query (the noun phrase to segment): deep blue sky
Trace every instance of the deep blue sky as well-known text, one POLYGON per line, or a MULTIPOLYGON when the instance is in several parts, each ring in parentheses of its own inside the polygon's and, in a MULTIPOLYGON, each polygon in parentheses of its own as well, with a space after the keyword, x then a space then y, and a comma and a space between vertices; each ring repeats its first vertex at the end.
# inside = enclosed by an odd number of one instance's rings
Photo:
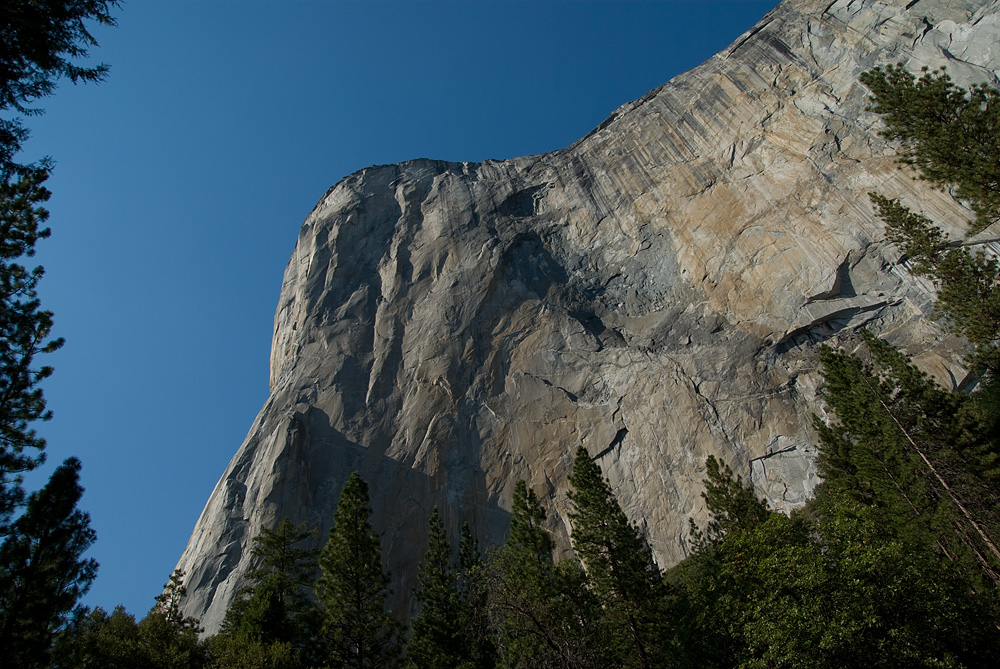
POLYGON ((268 395, 268 360, 273 318, 282 276, 301 222, 327 188, 358 168, 420 157, 474 161, 538 153, 567 146, 603 121, 614 109, 706 60, 755 24, 778 0, 556 1, 343 1, 131 0, 117 12, 119 27, 95 32, 101 45, 91 59, 111 64, 111 76, 100 86, 62 85, 53 97, 40 101, 47 114, 30 120, 33 137, 21 159, 51 155, 58 165, 50 182, 53 237, 41 243, 38 259, 48 270, 41 286, 43 306, 56 312, 56 334, 68 339, 64 348, 44 361, 57 369, 45 388, 55 419, 39 428, 49 441, 49 463, 28 482, 36 488, 61 460, 75 454, 84 462, 85 507, 99 538, 91 553, 102 565, 86 604, 110 608, 121 602, 139 617, 146 612, 176 563, 208 496, 268 395))

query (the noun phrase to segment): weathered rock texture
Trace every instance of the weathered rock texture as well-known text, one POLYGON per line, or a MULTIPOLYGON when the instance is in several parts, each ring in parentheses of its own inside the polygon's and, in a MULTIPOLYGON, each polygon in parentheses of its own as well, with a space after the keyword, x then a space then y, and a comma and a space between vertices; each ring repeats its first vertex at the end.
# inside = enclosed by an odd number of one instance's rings
POLYGON ((251 562, 248 546, 254 534, 285 516, 327 529, 341 485, 357 469, 373 490, 374 516, 399 593, 407 592, 424 547, 422 535, 433 504, 453 529, 467 519, 487 545, 503 540, 513 484, 522 477, 549 503, 556 533, 566 546, 567 476, 576 445, 582 444, 597 458, 630 517, 643 526, 661 566, 685 556, 688 518, 706 519, 700 496, 705 458, 714 453, 751 480, 775 507, 787 509, 804 501, 816 483, 811 415, 820 409, 815 345, 865 325, 901 346, 946 384, 962 383, 961 348, 928 320, 933 288, 909 276, 875 216, 866 193, 875 189, 958 229, 969 214, 945 193, 928 188, 898 169, 857 77, 877 65, 903 61, 910 70, 943 65, 961 83, 992 81, 1000 61, 1000 0, 786 0, 728 50, 623 108, 567 150, 483 164, 418 161, 361 170, 330 189, 304 223, 282 284, 271 355, 271 395, 209 500, 179 565, 188 575, 187 613, 200 616, 209 632, 217 626, 251 562))

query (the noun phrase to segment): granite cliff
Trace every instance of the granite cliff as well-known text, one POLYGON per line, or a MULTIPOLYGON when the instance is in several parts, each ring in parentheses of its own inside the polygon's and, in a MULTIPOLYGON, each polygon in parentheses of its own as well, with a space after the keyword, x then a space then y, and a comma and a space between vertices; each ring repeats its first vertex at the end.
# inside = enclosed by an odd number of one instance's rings
POLYGON ((642 524, 661 567, 685 556, 688 518, 705 519, 700 496, 705 457, 714 453, 750 479, 772 505, 786 510, 805 501, 816 482, 811 416, 819 411, 816 344, 848 340, 857 327, 869 327, 908 352, 944 385, 964 383, 960 344, 929 320, 933 286, 909 276, 897 249, 886 243, 866 193, 875 189, 959 230, 970 213, 944 192, 933 190, 899 169, 857 77, 877 65, 902 62, 911 70, 944 65, 959 83, 996 82, 1000 56, 1000 0, 786 0, 725 51, 614 113, 593 132, 566 149, 543 155, 474 164, 422 160, 361 170, 330 189, 305 221, 282 282, 271 352, 271 394, 209 500, 178 566, 188 573, 186 610, 214 632, 250 564, 251 537, 286 516, 327 530, 341 486, 355 469, 371 484, 375 517, 401 606, 424 548, 422 536, 432 506, 437 505, 451 529, 468 520, 486 545, 503 541, 513 485, 521 477, 549 504, 553 529, 566 547, 567 475, 577 445, 584 444, 610 478, 628 515, 642 524))

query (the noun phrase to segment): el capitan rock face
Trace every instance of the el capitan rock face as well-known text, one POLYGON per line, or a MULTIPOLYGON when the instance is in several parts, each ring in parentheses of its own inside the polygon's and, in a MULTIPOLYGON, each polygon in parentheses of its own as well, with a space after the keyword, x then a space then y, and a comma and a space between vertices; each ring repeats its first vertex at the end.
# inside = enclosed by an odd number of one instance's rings
POLYGON ((327 530, 341 486, 355 469, 371 484, 374 515, 402 607, 424 548, 423 532, 434 504, 453 531, 467 519, 486 545, 503 541, 513 485, 521 477, 547 501, 556 536, 567 546, 567 478, 576 446, 583 444, 601 465, 629 516, 643 525, 661 567, 685 556, 688 518, 706 519, 700 496, 706 456, 715 454, 751 480, 775 507, 788 509, 804 501, 816 483, 811 415, 820 410, 815 346, 866 326, 902 347, 945 384, 962 383, 961 346, 926 318, 933 298, 929 284, 908 276, 866 197, 875 189, 959 230, 969 212, 898 169, 857 77, 875 66, 902 61, 910 70, 945 65, 958 83, 992 81, 1000 61, 1000 0, 786 0, 726 51, 616 112, 596 130, 569 148, 543 155, 477 164, 422 160, 361 170, 330 189, 305 221, 283 279, 271 355, 271 396, 212 494, 178 565, 189 575, 185 610, 214 632, 250 564, 251 537, 286 516, 327 530))

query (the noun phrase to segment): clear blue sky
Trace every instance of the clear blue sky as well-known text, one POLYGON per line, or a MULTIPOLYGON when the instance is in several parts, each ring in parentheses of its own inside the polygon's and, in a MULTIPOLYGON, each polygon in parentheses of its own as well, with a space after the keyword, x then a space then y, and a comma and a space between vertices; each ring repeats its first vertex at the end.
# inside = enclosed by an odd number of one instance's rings
POLYGON ((86 604, 110 608, 121 602, 139 617, 147 611, 178 559, 208 496, 268 395, 268 360, 273 317, 282 275, 303 219, 327 188, 358 168, 422 157, 474 161, 538 153, 564 147, 586 134, 618 107, 706 60, 756 23, 778 0, 548 1, 345 1, 131 0, 117 12, 119 27, 96 32, 101 45, 91 60, 110 63, 111 77, 100 86, 63 86, 40 104, 47 114, 30 120, 33 136, 22 159, 51 155, 58 165, 50 183, 53 236, 41 244, 38 259, 47 269, 41 288, 43 306, 56 312, 56 334, 68 339, 64 348, 44 361, 57 369, 45 388, 55 419, 39 428, 49 441, 49 463, 28 482, 37 488, 58 462, 74 454, 83 460, 84 500, 99 538, 91 553, 102 565, 86 604))

